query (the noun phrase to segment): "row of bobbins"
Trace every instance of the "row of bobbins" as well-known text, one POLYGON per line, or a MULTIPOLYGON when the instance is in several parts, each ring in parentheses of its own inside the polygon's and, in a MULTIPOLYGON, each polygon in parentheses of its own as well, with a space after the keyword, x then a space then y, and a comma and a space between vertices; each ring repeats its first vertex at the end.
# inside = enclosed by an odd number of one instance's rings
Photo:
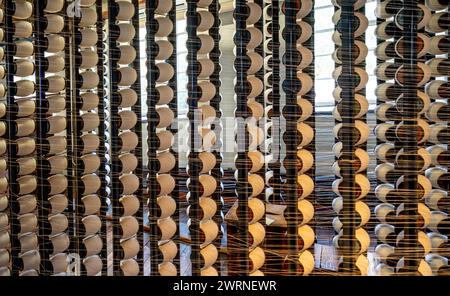
MULTIPOLYGON (((265 200, 268 205, 280 205, 282 201, 281 196, 281 178, 280 173, 281 165, 279 152, 280 142, 278 127, 280 123, 280 58, 279 53, 280 49, 279 30, 280 30, 279 17, 280 12, 279 8, 280 4, 279 1, 264 0, 263 19, 264 23, 263 32, 264 66, 264 111, 265 117, 263 123, 265 124, 264 129, 266 136, 263 154, 264 159, 265 179, 265 200)), ((264 270, 265 275, 269 275, 280 267, 279 263, 282 256, 280 252, 284 245, 277 243, 284 234, 283 229, 274 222, 266 226, 266 237, 264 243, 264 248, 267 252, 266 263, 264 270)), ((270 207, 266 212, 270 218, 270 207)))
POLYGON ((286 155, 283 160, 283 164, 286 171, 286 180, 283 191, 285 196, 286 204, 285 216, 287 229, 287 245, 288 255, 287 259, 288 275, 307 275, 311 273, 314 267, 312 254, 309 249, 313 246, 315 239, 314 229, 309 225, 314 215, 314 205, 307 199, 314 191, 314 183, 311 177, 311 170, 314 165, 313 155, 310 148, 314 145, 314 131, 308 121, 312 115, 313 107, 311 94, 313 94, 313 78, 309 69, 313 63, 313 53, 307 44, 312 35, 312 30, 307 18, 310 14, 314 5, 313 1, 285 1, 282 11, 285 15, 285 27, 283 31, 283 36, 286 43, 286 51, 283 58, 286 70, 286 79, 283 83, 283 89, 286 94, 286 102, 282 112, 286 123, 286 130, 283 135, 283 139, 286 146, 286 155))
MULTIPOLYGON (((214 51, 218 45, 210 33, 219 28, 215 28, 219 13, 216 1, 207 0, 197 2, 197 15, 199 19, 197 23, 197 37, 201 43, 196 55, 200 70, 197 79, 197 83, 201 90, 201 94, 197 101, 198 112, 197 116, 201 116, 199 131, 202 139, 198 157, 201 163, 201 170, 197 171, 202 194, 199 197, 199 215, 200 245, 201 268, 200 275, 205 276, 215 276, 219 274, 217 269, 218 249, 220 245, 221 221, 217 219, 217 213, 220 209, 222 186, 220 179, 222 175, 221 170, 217 171, 217 160, 221 161, 220 151, 221 143, 220 136, 221 128, 220 123, 215 120, 221 117, 220 105, 214 102, 220 90, 215 85, 220 69, 219 60, 214 61, 214 51)), ((190 167, 188 167, 188 175, 191 175, 190 167)), ((188 209, 188 216, 192 206, 191 204, 188 209)), ((190 201, 190 192, 186 198, 190 201)), ((194 190, 194 187, 188 188, 194 190)))
MULTIPOLYGON (((251 120, 248 124, 248 129, 255 129, 257 133, 262 133, 254 145, 250 142, 248 156, 251 162, 249 173, 249 182, 252 188, 251 200, 261 204, 265 202, 265 186, 265 167, 270 156, 263 153, 267 151, 268 142, 266 133, 267 131, 266 122, 270 109, 265 107, 264 92, 264 84, 265 86, 267 77, 264 73, 265 64, 264 61, 264 43, 262 38, 252 45, 247 44, 247 55, 250 59, 250 67, 247 71, 247 79, 253 79, 263 86, 258 92, 248 96, 247 106, 251 116, 251 120)), ((251 264, 249 271, 250 275, 264 275, 263 272, 265 261, 265 255, 262 244, 265 239, 265 215, 262 217, 254 217, 249 223, 248 228, 250 251, 249 256, 251 264)), ((246 3, 250 9, 248 18, 246 22, 248 31, 253 31, 255 35, 263 36, 264 25, 263 22, 263 1, 256 0, 246 3)), ((251 135, 253 142, 255 136, 251 135)))
MULTIPOLYGON (((265 0, 263 12, 264 26, 263 34, 264 50, 264 86, 265 124, 266 139, 265 150, 265 157, 274 156, 272 149, 275 149, 276 142, 275 137, 277 123, 274 121, 280 118, 279 99, 280 93, 279 86, 280 77, 279 61, 279 1, 265 0)), ((265 161, 266 175, 266 200, 270 203, 280 203, 280 182, 276 183, 275 179, 280 180, 280 170, 279 153, 275 152, 277 159, 268 159, 265 161)))
POLYGON ((10 248, 11 250, 9 231, 9 197, 7 187, 8 187, 7 168, 7 140, 8 136, 6 132, 7 125, 6 118, 7 113, 6 90, 6 59, 5 54, 6 46, 4 46, 5 36, 5 6, 4 1, 0 1, 0 41, 2 44, 0 47, 0 70, 1 74, 0 93, 0 122, 1 130, 0 143, 0 161, 1 165, 0 170, 0 175, 2 186, 0 194, 0 276, 7 276, 11 274, 11 268, 10 264, 11 260, 10 255, 10 248))
MULTIPOLYGON (((36 195, 37 183, 36 169, 37 165, 36 152, 37 144, 34 138, 36 127, 35 117, 36 113, 35 90, 35 80, 33 75, 35 68, 34 60, 35 44, 29 40, 33 33, 33 3, 26 1, 10 1, 5 3, 5 30, 5 47, 7 91, 7 120, 11 126, 8 126, 8 144, 7 150, 9 167, 8 172, 8 183, 4 182, 1 191, 5 192, 9 186, 10 222, 10 237, 13 275, 39 275, 41 259, 39 251, 37 206, 38 200, 36 195)), ((2 241, 8 238, 8 233, 4 231, 2 241)))
MULTIPOLYGON (((267 115, 264 105, 264 79, 263 68, 264 64, 263 47, 263 39, 259 38, 256 42, 248 43, 246 49, 246 54, 248 58, 247 80, 252 86, 252 90, 247 97, 247 105, 250 121, 247 122, 247 126, 250 136, 250 141, 248 147, 248 157, 250 164, 248 174, 248 180, 250 187, 250 195, 248 201, 248 205, 255 203, 260 204, 262 208, 265 200, 265 164, 268 157, 262 153, 266 150, 265 143, 266 145, 264 120, 267 115), (253 87, 253 85, 257 85, 260 87, 253 87)), ((265 253, 262 247, 262 244, 265 238, 265 222, 262 222, 266 215, 253 215, 248 220, 248 241, 250 265, 248 271, 251 276, 263 275, 262 269, 265 262, 265 253)), ((246 29, 254 35, 263 37, 263 2, 258 0, 248 1, 246 4, 249 9, 249 14, 246 20, 246 29)))
MULTIPOLYGON (((216 204, 214 216, 212 218, 219 227, 219 234, 213 242, 217 248, 220 248, 223 236, 225 232, 223 222, 224 217, 222 210, 224 203, 222 196, 223 190, 224 190, 222 181, 224 173, 222 166, 223 157, 222 152, 223 147, 222 138, 222 133, 223 127, 220 121, 222 114, 221 104, 222 98, 221 91, 222 83, 220 77, 220 75, 222 68, 220 61, 221 54, 220 43, 221 42, 220 27, 221 23, 220 14, 221 5, 219 0, 212 0, 208 8, 209 12, 213 14, 214 18, 214 24, 209 30, 209 35, 211 38, 201 35, 205 38, 210 40, 207 44, 211 44, 211 40, 213 41, 213 46, 208 55, 214 64, 214 72, 210 75, 209 80, 215 87, 215 94, 208 104, 215 109, 215 121, 211 122, 211 129, 215 134, 216 142, 212 151, 215 157, 215 164, 211 171, 211 175, 215 178, 216 184, 215 192, 211 196, 216 204)), ((204 274, 214 274, 218 273, 219 262, 217 259, 210 271, 214 271, 212 273, 204 272, 204 274)))
POLYGON ((98 131, 100 123, 98 106, 100 101, 99 90, 102 87, 98 71, 99 55, 97 48, 98 40, 97 25, 102 26, 98 21, 99 16, 95 0, 85 0, 80 2, 80 17, 76 16, 73 21, 73 53, 75 57, 74 72, 75 81, 73 87, 75 97, 70 105, 71 123, 72 133, 71 137, 73 160, 73 173, 71 185, 79 189, 72 192, 75 212, 76 233, 73 238, 73 251, 79 254, 82 263, 80 267, 80 275, 97 275, 103 270, 103 262, 100 256, 102 251, 106 246, 106 241, 101 240, 102 218, 98 216, 102 203, 99 193, 102 183, 99 174, 101 160, 98 154, 101 141, 98 131))
POLYGON ((7 140, 8 136, 6 132, 7 125, 6 120, 7 111, 6 92, 6 86, 5 82, 6 76, 5 49, 4 43, 5 39, 5 8, 4 1, 0 1, 0 41, 2 44, 0 47, 0 70, 1 74, 0 81, 1 79, 0 88, 0 120, 1 131, 0 142, 0 161, 1 165, 0 170, 0 175, 2 186, 0 194, 0 276, 7 276, 11 274, 10 242, 9 231, 9 197, 7 188, 8 184, 7 173, 7 140))
POLYGON ((263 192, 265 187, 264 180, 259 174, 251 173, 261 169, 265 162, 260 159, 255 164, 250 156, 264 141, 264 130, 259 126, 255 118, 263 116, 264 108, 260 103, 254 100, 263 93, 263 83, 262 78, 255 75, 261 68, 263 63, 263 57, 256 52, 256 48, 260 47, 263 41, 261 28, 254 25, 260 22, 262 15, 262 3, 256 3, 252 1, 236 1, 234 17, 236 31, 234 40, 236 57, 234 63, 236 73, 235 88, 235 98, 236 104, 235 115, 238 119, 236 125, 236 146, 238 150, 235 160, 236 167, 235 176, 237 183, 236 193, 237 197, 236 210, 236 220, 228 224, 228 239, 229 251, 228 258, 229 274, 256 275, 261 274, 260 268, 264 265, 265 257, 263 249, 259 246, 264 238, 264 233, 260 232, 261 239, 250 238, 250 229, 254 230, 260 224, 255 224, 264 217, 265 207, 264 202, 257 197, 263 192), (260 115, 254 114, 259 111, 260 115))
POLYGON ((170 0, 162 0, 147 4, 149 9, 149 27, 147 31, 148 50, 150 50, 147 68, 148 78, 147 90, 150 95, 148 116, 149 120, 148 131, 148 146, 150 150, 148 156, 149 160, 148 193, 149 222, 152 229, 151 243, 158 255, 152 255, 152 275, 173 276, 178 274, 178 268, 175 260, 179 251, 175 242, 177 231, 177 219, 175 215, 177 211, 178 196, 176 196, 176 170, 178 166, 177 154, 172 150, 174 143, 174 137, 172 129, 172 123, 177 114, 172 102, 176 102, 176 85, 172 84, 176 70, 173 57, 176 52, 173 37, 176 32, 176 28, 173 18, 175 4, 170 0))
POLYGON ((187 171, 188 175, 187 186, 189 191, 186 197, 189 203, 187 213, 189 218, 188 223, 192 239, 192 244, 191 258, 193 275, 219 275, 214 265, 218 257, 217 245, 215 241, 219 236, 220 227, 213 218, 217 211, 217 204, 213 197, 217 190, 221 190, 220 185, 212 174, 212 170, 216 167, 216 158, 215 153, 218 136, 212 128, 219 111, 211 105, 211 101, 216 95, 216 88, 211 81, 211 77, 215 72, 216 65, 211 58, 211 54, 215 46, 214 41, 209 34, 215 23, 215 16, 209 9, 212 3, 210 0, 188 2, 187 18, 188 28, 188 38, 187 42, 188 52, 188 89, 191 95, 188 101, 189 109, 188 115, 191 125, 189 160, 187 171))
POLYGON ((139 221, 136 215, 141 206, 140 198, 134 194, 139 190, 141 181, 135 173, 140 163, 141 156, 136 155, 135 151, 141 151, 139 147, 140 141, 134 129, 140 120, 133 109, 134 105, 139 104, 136 91, 132 88, 139 78, 134 62, 138 58, 133 44, 134 38, 139 38, 139 28, 135 28, 132 20, 137 12, 133 1, 116 1, 108 5, 109 11, 109 53, 110 77, 110 99, 111 124, 110 128, 112 142, 111 153, 112 173, 111 177, 112 183, 111 199, 113 218, 113 268, 114 274, 120 274, 126 276, 136 276, 141 272, 137 257, 141 247, 138 239, 139 221))
POLYGON ((425 175, 430 181, 433 188, 425 199, 425 204, 430 208, 430 222, 428 226, 429 231, 427 234, 430 239, 431 245, 431 252, 425 258, 431 268, 434 275, 449 275, 449 266, 448 262, 450 255, 447 250, 449 246, 448 237, 450 235, 449 228, 449 224, 450 220, 448 216, 450 208, 448 197, 448 163, 449 159, 448 148, 448 118, 449 114, 448 99, 448 93, 443 96, 439 95, 439 89, 448 86, 448 79, 450 68, 449 56, 448 55, 449 50, 448 46, 449 40, 448 30, 449 8, 447 1, 437 0, 424 1, 426 5, 432 12, 431 18, 426 27, 426 31, 431 34, 427 63, 430 67, 431 75, 432 79, 426 84, 425 89, 426 94, 430 97, 431 103, 429 108, 425 114, 426 118, 430 124, 430 136, 428 140, 428 147, 426 148, 430 155, 430 167, 425 171, 425 175), (436 93, 432 90, 438 90, 436 93))
POLYGON ((333 165, 333 171, 337 178, 333 183, 333 191, 337 196, 333 201, 333 209, 339 215, 333 219, 333 227, 337 234, 333 239, 333 243, 341 252, 340 264, 339 268, 344 272, 354 273, 360 275, 368 275, 368 261, 366 253, 370 243, 370 237, 364 227, 370 220, 370 210, 364 199, 370 191, 370 184, 366 172, 369 162, 369 156, 366 150, 367 142, 369 135, 369 128, 365 119, 369 105, 365 95, 365 88, 368 81, 368 75, 365 70, 365 60, 367 56, 368 49, 364 42, 365 32, 368 26, 368 21, 364 13, 366 1, 360 0, 349 5, 341 1, 333 1, 336 8, 333 19, 336 29, 333 35, 333 40, 336 45, 336 49, 332 56, 337 66, 332 75, 337 84, 333 94, 337 104, 332 113, 337 123, 333 131, 337 141, 333 148, 334 153, 337 160, 333 165), (353 21, 356 25, 349 31, 347 25, 353 21))
POLYGON ((40 245, 42 274, 66 274, 68 263, 67 252, 70 245, 68 209, 69 202, 67 197, 68 181, 66 174, 68 163, 66 147, 67 147, 67 130, 66 103, 67 93, 65 68, 68 67, 65 57, 65 18, 61 15, 64 11, 64 1, 40 1, 35 3, 35 22, 34 27, 36 44, 43 44, 47 46, 36 46, 35 51, 35 61, 36 67, 35 71, 36 83, 37 130, 36 137, 38 146, 37 155, 37 161, 39 217, 40 245), (55 142, 61 144, 55 146, 55 142))
MULTIPOLYGON (((410 53, 407 49, 408 40, 402 24, 404 10, 402 8, 409 4, 398 1, 387 1, 377 5, 376 14, 380 20, 376 32, 377 37, 380 41, 375 51, 376 56, 379 61, 375 73, 379 82, 376 91, 378 105, 375 111, 378 123, 375 132, 378 144, 375 150, 379 164, 375 170, 377 181, 385 184, 378 185, 375 191, 376 196, 382 203, 374 208, 375 215, 380 223, 375 228, 378 244, 376 250, 380 262, 376 268, 376 272, 383 275, 391 274, 395 272, 402 272, 406 257, 411 255, 415 256, 416 251, 410 252, 412 241, 419 246, 418 257, 423 258, 430 250, 430 242, 426 234, 425 230, 430 220, 430 211, 421 200, 430 193, 431 185, 429 181, 422 173, 430 165, 430 155, 423 147, 428 137, 429 127, 426 121, 419 117, 429 109, 431 99, 420 89, 429 79, 429 67, 422 62, 428 48, 428 37, 422 33, 418 33, 416 37, 420 41, 416 53, 410 53), (412 72, 406 69, 406 60, 410 54, 415 55, 414 60, 417 64, 418 76, 416 89, 412 90, 411 84, 408 79, 412 72), (414 118, 414 111, 417 115, 415 125, 420 131, 414 145, 411 145, 412 137, 408 136, 407 129, 411 129, 410 123, 404 122, 414 118), (411 211, 416 212, 422 222, 418 229, 406 220, 412 216, 411 211), (410 201, 403 197, 408 194, 408 188, 418 188, 414 194, 418 197, 419 202, 410 201), (419 102, 416 106, 412 107, 405 98, 409 97, 408 91, 412 92, 419 102), (413 169, 406 167, 406 163, 416 163, 417 167, 413 169), (407 179, 412 180, 416 185, 411 184, 407 179)), ((422 11, 417 27, 419 31, 424 28, 430 15, 424 5, 418 4, 417 10, 422 11)), ((421 258, 418 267, 419 274, 430 275, 429 265, 421 258)))

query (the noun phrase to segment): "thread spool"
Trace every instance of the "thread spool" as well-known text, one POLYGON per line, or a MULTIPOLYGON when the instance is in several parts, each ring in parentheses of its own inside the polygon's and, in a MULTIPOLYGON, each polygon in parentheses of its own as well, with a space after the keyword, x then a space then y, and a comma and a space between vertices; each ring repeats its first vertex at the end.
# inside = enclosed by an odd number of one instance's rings
MULTIPOLYGON (((124 252, 124 256, 123 257, 124 261, 121 261, 122 264, 124 262, 131 261, 135 262, 135 260, 129 260, 138 254, 139 250, 139 245, 138 241, 134 238, 131 238, 131 239, 121 242, 121 245, 124 252)), ((139 272, 139 268, 137 265, 137 270, 133 266, 132 270, 136 270, 138 272, 132 272, 130 271, 130 267, 123 268, 121 263, 121 268, 124 271, 124 275, 137 275, 139 272)))
POLYGON ((136 148, 138 143, 138 139, 137 135, 133 132, 129 131, 125 131, 121 133, 120 132, 119 136, 121 143, 121 147, 120 152, 122 153, 127 151, 131 151, 135 149, 136 148))
POLYGON ((214 38, 209 35, 205 34, 201 34, 197 36, 200 40, 201 44, 201 46, 197 53, 200 55, 204 55, 209 53, 213 50, 214 46, 214 38))
POLYGON ((385 21, 381 23, 376 27, 375 32, 375 36, 379 39, 383 40, 387 40, 393 38, 397 33, 398 35, 399 30, 395 24, 394 22, 389 20, 390 21, 385 21))
POLYGON ((449 83, 442 80, 434 80, 430 82, 429 82, 426 87, 426 92, 430 97, 432 99, 444 99, 447 97, 450 90, 450 85, 449 83))
POLYGON ((248 177, 248 181, 252 189, 251 196, 251 197, 255 197, 259 195, 263 192, 264 188, 264 180, 260 175, 256 174, 250 174, 248 177))
POLYGON ((121 123, 119 128, 124 130, 128 129, 132 129, 137 123, 137 116, 133 111, 127 110, 123 110, 119 112, 120 121, 121 123))
MULTIPOLYGON (((425 5, 421 4, 417 4, 418 11, 416 12, 416 16, 417 30, 419 30, 425 27, 431 20, 431 12, 425 5)), ((406 23, 408 24, 410 20, 408 18, 408 13, 404 13, 405 9, 403 8, 399 10, 398 11, 394 19, 395 19, 396 26, 402 30, 404 29, 404 24, 406 23)))
POLYGON ((84 212, 83 213, 85 216, 92 215, 96 213, 100 210, 101 204, 100 198, 96 195, 94 194, 90 194, 92 195, 87 195, 82 197, 81 199, 83 203, 84 212))
POLYGON ((427 119, 431 121, 439 123, 443 123, 447 121, 448 108, 446 103, 438 101, 431 103, 430 107, 427 112, 426 115, 427 119))
POLYGON ((158 77, 156 81, 157 83, 161 83, 169 81, 174 75, 174 70, 172 65, 164 62, 165 63, 157 63, 156 66, 158 69, 158 77))
POLYGON ((256 3, 250 2, 249 3, 248 1, 247 6, 249 9, 249 14, 247 19, 246 22, 247 25, 252 25, 258 22, 262 16, 262 10, 261 6, 256 3))
POLYGON ((297 206, 298 211, 301 213, 302 220, 300 225, 303 225, 309 223, 312 219, 314 215, 314 211, 315 212, 313 204, 309 201, 305 199, 303 199, 298 201, 297 206))
MULTIPOLYGON (((417 36, 417 40, 415 44, 417 56, 419 58, 424 56, 429 50, 430 44, 430 40, 428 36, 424 34, 418 32, 417 36)), ((404 58, 406 52, 407 52, 410 45, 405 42, 405 39, 406 38, 402 37, 396 42, 395 46, 395 50, 399 57, 404 58)))
POLYGON ((36 170, 37 164, 36 159, 32 157, 29 157, 25 158, 21 158, 17 159, 18 164, 19 168, 19 175, 27 175, 31 174, 36 170))
POLYGON ((81 177, 81 181, 82 179, 84 189, 83 194, 85 195, 90 194, 94 194, 100 189, 101 183, 101 182, 98 176, 94 174, 88 174, 90 175, 85 175, 81 177))
POLYGON ((98 35, 97 35, 95 30, 89 28, 86 28, 79 30, 79 41, 80 47, 93 47, 98 41, 98 35))
POLYGON ((178 273, 177 270, 176 266, 171 262, 163 262, 158 266, 158 270, 161 276, 177 276, 178 273))
POLYGON ((157 0, 156 3, 157 3, 155 7, 155 13, 161 15, 163 15, 169 13, 172 8, 172 3, 171 1, 157 0))
MULTIPOLYGON (((15 71, 14 73, 16 76, 23 77, 29 76, 33 74, 34 72, 34 65, 31 61, 25 60, 17 60, 15 63, 15 71)), ((4 78, 4 69, 2 66, 1 71, 1 77, 4 78)))
MULTIPOLYGON (((355 61, 354 61, 356 65, 362 63, 366 58, 368 54, 368 49, 367 45, 363 42, 359 40, 355 40, 354 46, 352 48, 353 53, 355 57, 355 61)), ((339 47, 333 52, 332 57, 335 62, 339 64, 342 64, 342 55, 343 51, 342 47, 339 47)), ((309 61, 308 65, 313 62, 312 61, 313 55, 311 51, 309 49, 308 61, 309 61)), ((302 56, 303 58, 303 53, 302 56)))
POLYGON ((123 67, 119 69, 118 68, 119 75, 120 79, 119 77, 118 85, 121 86, 129 86, 133 84, 134 84, 137 79, 137 73, 135 69, 131 67, 123 67))
POLYGON ((167 152, 158 153, 157 158, 157 159, 159 163, 159 169, 158 173, 167 173, 171 171, 175 166, 176 161, 175 158, 172 153, 171 153, 167 151, 167 152))
MULTIPOLYGON (((367 84, 369 79, 368 75, 364 68, 356 67, 353 69, 355 70, 355 74, 354 78, 356 82, 355 91, 358 91, 366 87, 367 84)), ((339 66, 334 70, 332 75, 333 77, 337 82, 340 87, 346 87, 346 84, 345 77, 342 76, 342 66, 339 66)), ((313 83, 311 79, 311 86, 312 84, 313 83)))
MULTIPOLYGON (((99 83, 99 78, 98 74, 92 71, 86 71, 80 74, 81 78, 80 89, 85 90, 89 90, 97 87, 99 83)), ((59 89, 62 90, 63 88, 59 89)), ((64 79, 61 80, 64 81, 64 79)))
POLYGON ((428 32, 437 33, 448 31, 450 27, 449 23, 448 25, 449 12, 439 12, 432 14, 430 12, 431 18, 430 16, 429 22, 426 23, 426 29, 428 32))
POLYGON ((133 215, 139 210, 140 206, 140 205, 139 201, 137 197, 133 195, 125 195, 120 198, 119 201, 121 203, 122 207, 122 216, 129 216, 133 215))
POLYGON ((252 273, 258 270, 264 265, 265 261, 265 254, 262 248, 258 247, 256 247, 256 248, 251 251, 250 251, 249 255, 250 263, 250 272, 252 273))
MULTIPOLYGON (((369 105, 368 101, 364 96, 359 94, 355 94, 355 101, 357 104, 354 108, 357 113, 353 118, 358 119, 362 117, 367 113, 369 109, 369 105)), ((341 100, 336 106, 333 110, 332 114, 335 119, 339 121, 342 121, 341 113, 343 108, 344 108, 344 102, 341 100)))
POLYGON ((159 249, 163 256, 163 261, 169 261, 173 260, 176 256, 178 252, 178 249, 176 244, 171 240, 169 240, 169 241, 163 244, 159 245, 159 249))
POLYGON ((177 206, 177 205, 174 199, 169 196, 161 196, 157 198, 157 203, 160 209, 159 219, 163 219, 169 217, 175 213, 177 206))
POLYGON ((156 41, 158 48, 158 53, 155 58, 155 60, 165 60, 169 59, 172 55, 174 50, 172 43, 166 40, 160 40, 156 41))
POLYGON ((252 50, 259 46, 262 43, 263 39, 263 33, 258 28, 254 27, 248 27, 247 30, 250 34, 250 39, 248 43, 247 44, 247 50, 252 50))
POLYGON ((121 182, 122 188, 122 194, 127 195, 129 195, 135 193, 139 188, 139 180, 137 176, 133 174, 124 174, 119 177, 119 181, 121 182))
POLYGON ((160 188, 159 195, 170 195, 170 193, 174 190, 175 186, 175 181, 173 177, 171 175, 167 174, 159 174, 157 177, 157 181, 159 184, 160 188))
POLYGON ((39 270, 40 262, 40 255, 38 251, 36 250, 31 250, 29 251, 24 253, 20 255, 21 260, 22 258, 23 268, 24 272, 29 271, 31 271, 30 272, 39 270))
POLYGON ((97 15, 96 10, 90 7, 82 7, 80 10, 81 16, 79 20, 78 21, 78 26, 81 27, 85 27, 94 26, 97 20, 97 15))
POLYGON ((119 45, 118 48, 120 52, 118 61, 118 64, 127 65, 133 63, 133 62, 136 58, 136 51, 132 46, 128 45, 119 45))
POLYGON ((383 243, 390 244, 395 243, 396 239, 395 227, 391 225, 387 224, 377 224, 375 228, 375 234, 378 240, 379 241, 383 243))
POLYGON ((265 206, 263 202, 260 199, 256 198, 251 198, 248 200, 249 216, 249 220, 250 218, 249 224, 251 224, 255 223, 260 220, 261 220, 264 215, 265 211, 265 206))
POLYGON ((26 234, 21 234, 19 235, 20 249, 22 253, 25 253, 31 250, 33 250, 37 249, 38 244, 38 240, 36 234, 34 233, 24 233, 26 234))
POLYGON ((135 10, 133 4, 130 2, 123 1, 119 1, 115 3, 118 7, 118 12, 116 16, 116 19, 120 21, 129 21, 134 16, 135 10))
MULTIPOLYGON (((431 137, 433 137, 433 131, 425 120, 421 119, 417 119, 417 125, 414 126, 414 128, 417 128, 417 134, 418 144, 420 144, 426 141, 430 138, 430 142, 431 141, 431 137)), ((410 131, 411 127, 410 126, 406 126, 403 121, 397 126, 396 130, 396 134, 397 138, 401 141, 405 141, 405 140, 411 132, 410 131)))
POLYGON ((447 170, 443 168, 439 167, 434 167, 427 169, 425 172, 426 177, 429 179, 433 187, 436 188, 444 190, 446 189, 446 185, 448 181, 447 170))
MULTIPOLYGON (((431 76, 431 71, 430 67, 426 64, 418 62, 417 64, 417 68, 416 81, 418 87, 423 86, 430 80, 431 76)), ((401 65, 396 72, 395 78, 396 80, 400 85, 404 86, 406 77, 408 73, 405 71, 407 71, 404 66, 405 65, 401 65)))
POLYGON ((32 34, 32 25, 30 22, 26 21, 18 21, 13 23, 14 29, 14 31, 13 36, 16 38, 29 38, 32 34))
POLYGON ((209 267, 214 264, 217 260, 218 256, 218 251, 216 247, 212 244, 210 244, 200 250, 200 254, 202 258, 203 262, 203 268, 205 268, 209 267))
POLYGON ((90 92, 85 92, 80 95, 82 103, 82 104, 80 108, 83 111, 90 111, 93 109, 97 108, 97 107, 99 103, 99 98, 97 94, 90 92))
POLYGON ((81 161, 83 162, 83 174, 88 174, 95 173, 99 168, 101 163, 100 160, 99 156, 95 154, 86 154, 81 157, 81 161))
POLYGON ((119 35, 117 38, 117 42, 124 43, 130 43, 133 38, 134 38, 136 33, 135 29, 133 25, 129 23, 120 23, 117 25, 119 29, 119 35))
MULTIPOLYGON (((417 178, 418 182, 417 187, 417 194, 420 199, 424 198, 425 196, 429 194, 432 189, 432 185, 429 179, 422 175, 418 175, 417 178)), ((404 176, 402 176, 397 180, 396 184, 396 188, 400 189, 405 188, 406 188, 406 184, 404 182, 404 176)))
POLYGON ((444 58, 434 58, 428 61, 427 62, 427 63, 431 70, 431 76, 433 77, 448 76, 450 75, 450 71, 449 69, 450 65, 450 61, 448 59, 444 58))
POLYGON ((124 260, 120 262, 121 269, 123 273, 123 276, 137 276, 139 273, 139 264, 133 259, 127 259, 129 260, 124 260))
MULTIPOLYGON (((45 16, 45 24, 44 31, 51 34, 56 34, 61 33, 64 28, 64 19, 62 16, 55 14, 48 14, 46 15, 45 16)), ((83 20, 83 16, 82 14, 82 18, 83 20)))
POLYGON ((95 151, 98 147, 100 143, 99 137, 97 135, 93 134, 86 134, 81 136, 82 144, 82 154, 85 154, 95 152, 95 151))
POLYGON ((36 230, 38 224, 37 218, 35 214, 30 213, 18 217, 19 222, 20 226, 20 233, 25 233, 32 232, 35 230, 36 230))
POLYGON ((53 235, 64 232, 68 227, 68 218, 63 214, 57 214, 50 217, 49 216, 49 221, 51 228, 51 235, 53 235))
POLYGON ((435 35, 437 36, 432 36, 430 39, 430 46, 429 50, 431 54, 436 55, 446 54, 450 49, 450 42, 446 36, 444 35, 435 35))
POLYGON ((127 217, 122 217, 118 220, 121 226, 122 234, 122 239, 125 239, 131 237, 137 233, 139 229, 139 224, 136 218, 132 216, 125 216, 127 217))
POLYGON ((166 241, 172 238, 175 234, 177 230, 177 226, 176 224, 171 217, 167 217, 169 218, 162 219, 158 219, 158 225, 160 237, 160 241, 166 241))
MULTIPOLYGON (((353 193, 356 199, 360 199, 366 197, 370 190, 370 183, 368 179, 364 175, 360 174, 356 174, 355 177, 355 188, 353 188, 353 193)), ((340 191, 341 192, 343 192, 351 189, 341 187, 342 179, 337 179, 333 182, 332 186, 333 192, 337 194, 337 195, 341 195, 340 191)))
POLYGON ((254 98, 260 95, 263 91, 263 82, 258 77, 254 76, 250 76, 246 78, 248 79, 247 80, 250 85, 250 93, 248 94, 248 98, 254 98))
POLYGON ((385 162, 394 163, 397 152, 394 145, 391 143, 383 143, 375 147, 375 153, 377 157, 380 161, 385 162))
POLYGON ((210 152, 202 152, 200 153, 199 154, 199 159, 201 160, 202 164, 202 168, 200 172, 201 174, 205 174, 212 170, 215 167, 216 163, 216 159, 215 155, 210 152))
POLYGON ((102 269, 102 261, 99 256, 93 255, 94 256, 87 257, 83 260, 83 264, 86 270, 86 275, 89 276, 94 276, 98 274, 102 269))
POLYGON ((250 249, 252 249, 256 247, 262 243, 265 237, 265 229, 263 225, 261 223, 257 222, 248 226, 248 230, 250 235, 250 240, 251 246, 250 244, 250 249))
MULTIPOLYGON (((210 219, 215 215, 217 210, 217 206, 216 202, 212 199, 208 197, 201 197, 200 200, 200 206, 202 210, 203 214, 202 212, 203 215, 201 220, 205 220, 210 219)), ((189 210, 188 213, 189 215, 189 210)))
POLYGON ((101 222, 100 218, 96 215, 88 215, 90 216, 83 217, 81 220, 83 224, 84 228, 85 236, 88 236, 93 235, 100 231, 101 227, 101 222))
MULTIPOLYGON (((61 194, 60 195, 56 195, 49 197, 50 209, 51 214, 57 214, 62 212, 67 208, 68 204, 68 202, 67 197, 61 194)), ((34 195, 33 198, 35 198, 34 195)))
MULTIPOLYGON (((357 25, 357 27, 354 31, 354 36, 355 38, 360 36, 365 33, 368 27, 369 23, 367 17, 363 14, 359 12, 355 12, 354 15, 354 21, 357 25)), ((333 14, 333 22, 338 29, 339 30, 335 32, 339 32, 341 26, 340 22, 342 21, 341 14, 342 10, 340 9, 333 14)), ((334 42, 338 45, 341 46, 341 42, 334 42)), ((339 38, 340 40, 340 35, 339 38)))
POLYGON ((158 24, 158 29, 155 33, 155 36, 158 37, 167 37, 173 30, 173 24, 169 17, 156 17, 156 20, 158 24))
POLYGON ((120 90, 119 91, 120 103, 119 107, 123 108, 127 108, 132 106, 136 104, 137 100, 137 93, 132 89, 122 89, 120 90))
POLYGON ((86 254, 86 258, 87 257, 99 254, 101 251, 103 244, 103 243, 99 235, 96 235, 88 237, 82 240, 85 247, 86 254))
MULTIPOLYGON (((250 61, 250 66, 247 71, 248 76, 249 75, 253 75, 261 69, 264 64, 264 59, 259 53, 255 52, 250 52, 246 55, 249 57, 250 61)), ((208 76, 210 76, 214 70, 214 64, 211 60, 207 59, 206 61, 210 61, 211 65, 208 70, 210 71, 208 76)), ((205 75, 201 75, 204 70, 203 71, 203 67, 202 67, 202 71, 199 77, 205 77, 205 75)), ((202 60, 198 60, 201 64, 202 65, 202 60)))
MULTIPOLYGON (((32 195, 24 195, 26 196, 22 196, 17 199, 19 204, 19 215, 22 215, 33 211, 36 209, 37 203, 36 197, 32 195)), ((3 198, 6 200, 8 199, 3 198)))
POLYGON ((33 7, 31 3, 26 1, 17 1, 14 3, 14 7, 13 18, 16 19, 21 20, 30 18, 31 16, 33 11, 33 7))
POLYGON ((347 135, 351 133, 355 133, 356 137, 354 139, 354 145, 357 146, 367 142, 368 137, 370 132, 369 129, 368 125, 364 122, 360 120, 355 120, 355 128, 343 128, 343 124, 341 123, 337 124, 333 129, 333 132, 335 136, 335 138, 339 139, 343 139, 347 135))

